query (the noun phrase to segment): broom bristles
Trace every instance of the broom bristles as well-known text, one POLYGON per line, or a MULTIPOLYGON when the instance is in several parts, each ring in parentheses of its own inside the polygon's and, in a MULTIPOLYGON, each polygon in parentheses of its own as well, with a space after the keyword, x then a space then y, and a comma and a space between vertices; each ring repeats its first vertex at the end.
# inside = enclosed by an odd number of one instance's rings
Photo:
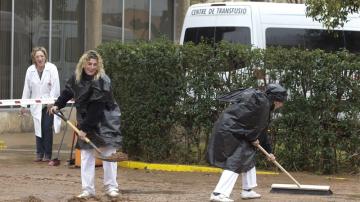
POLYGON ((273 184, 271 187, 271 193, 281 193, 300 194, 319 195, 330 195, 334 193, 330 190, 330 186, 326 186, 310 185, 300 185, 300 187, 294 184, 273 184))
POLYGON ((106 157, 102 156, 99 156, 98 158, 105 161, 114 162, 119 162, 128 160, 128 155, 122 152, 118 152, 111 154, 112 155, 106 157))

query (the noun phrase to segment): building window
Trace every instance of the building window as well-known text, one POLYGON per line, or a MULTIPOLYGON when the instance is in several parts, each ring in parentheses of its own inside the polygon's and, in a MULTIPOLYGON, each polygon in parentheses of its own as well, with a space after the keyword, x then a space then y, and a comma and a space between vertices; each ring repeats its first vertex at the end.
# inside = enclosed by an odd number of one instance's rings
POLYGON ((40 44, 38 41, 34 40, 39 34, 41 25, 46 23, 46 26, 40 31, 45 31, 44 36, 48 36, 49 28, 49 0, 37 0, 29 1, 15 0, 14 4, 15 16, 14 32, 16 33, 14 37, 14 48, 13 46, 14 54, 14 63, 13 69, 14 73, 13 78, 13 98, 20 98, 22 95, 23 88, 26 70, 32 63, 30 54, 33 47, 43 45, 47 49, 49 47, 44 44, 40 44))
POLYGON ((172 0, 152 0, 151 3, 152 3, 151 8, 151 39, 160 38, 160 37, 164 37, 168 39, 173 40, 173 29, 174 25, 173 21, 174 11, 174 1, 172 0))
POLYGON ((123 8, 123 0, 103 0, 102 7, 102 42, 108 42, 112 40, 122 40, 122 30, 123 8))
MULTIPOLYGON (((1 0, 0 3, 0 45, 1 49, 0 54, 0 99, 9 99, 10 97, 11 79, 10 80, 11 68, 11 7, 12 3, 11 0, 1 0)), ((21 33, 18 34, 22 35, 21 33)))
POLYGON ((127 32, 125 32, 124 40, 126 41, 130 41, 135 39, 148 40, 149 38, 149 1, 147 0, 133 0, 129 1, 125 1, 125 19, 124 26, 126 31, 127 29, 127 32))
POLYGON ((77 62, 84 51, 84 38, 85 22, 84 18, 85 14, 85 4, 84 0, 57 0, 53 2, 53 6, 52 11, 53 15, 52 20, 52 62, 57 66, 59 74, 61 88, 63 89, 66 82, 70 77, 73 73, 76 67, 77 62))
MULTIPOLYGON (((0 0, 0 44, 2 51, 0 51, 0 99, 20 98, 22 94, 25 74, 27 69, 32 63, 30 54, 33 47, 38 46, 44 46, 47 50, 49 54, 49 60, 57 66, 59 74, 61 88, 63 88, 67 80, 73 73, 78 60, 85 48, 85 39, 89 39, 85 32, 86 12, 91 16, 91 11, 85 11, 87 0, 0 0), (14 33, 14 46, 11 48, 12 30, 14 33), (12 13, 13 9, 15 18, 12 20, 12 13), (14 28, 11 24, 14 19, 14 28), (13 62, 11 59, 13 55, 13 62)), ((181 10, 186 3, 180 0, 102 0, 101 42, 106 42, 114 40, 121 40, 125 42, 130 42, 136 40, 147 40, 163 37, 173 40, 175 36, 174 29, 181 30, 181 27, 175 27, 175 8, 181 10)))

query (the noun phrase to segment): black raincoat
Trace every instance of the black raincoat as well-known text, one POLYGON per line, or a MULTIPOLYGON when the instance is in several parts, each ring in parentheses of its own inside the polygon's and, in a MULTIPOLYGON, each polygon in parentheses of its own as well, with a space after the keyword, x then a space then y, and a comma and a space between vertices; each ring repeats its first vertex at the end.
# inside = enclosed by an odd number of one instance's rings
POLYGON ((243 89, 227 94, 218 100, 231 102, 231 106, 230 104, 219 117, 214 126, 209 142, 207 154, 207 158, 210 164, 228 170, 238 173, 245 172, 249 170, 255 166, 255 148, 251 143, 260 137, 268 127, 271 107, 272 103, 266 95, 266 94, 256 89, 251 88, 247 89, 243 89))
MULTIPOLYGON (((93 78, 83 73, 81 80, 77 84, 74 74, 67 82, 65 88, 55 103, 55 104, 59 109, 63 108, 70 99, 74 98, 77 112, 77 124, 79 129, 87 133, 87 136, 97 147, 112 146, 116 148, 121 148, 122 138, 120 128, 120 109, 113 97, 110 78, 106 75, 101 76, 98 80, 93 80, 93 78)), ((89 149, 93 148, 89 144, 79 139, 76 147, 82 149, 89 149)))

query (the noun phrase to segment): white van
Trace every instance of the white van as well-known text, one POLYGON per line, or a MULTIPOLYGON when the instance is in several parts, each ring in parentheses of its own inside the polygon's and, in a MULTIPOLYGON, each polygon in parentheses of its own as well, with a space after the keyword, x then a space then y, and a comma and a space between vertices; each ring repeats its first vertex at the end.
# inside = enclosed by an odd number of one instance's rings
POLYGON ((360 20, 359 15, 351 15, 347 24, 343 27, 330 32, 318 22, 309 17, 306 17, 306 8, 304 4, 271 3, 259 2, 223 2, 219 3, 209 3, 192 5, 188 10, 186 14, 180 39, 180 44, 191 41, 196 44, 203 40, 211 43, 215 43, 224 40, 231 42, 254 46, 260 48, 265 48, 271 46, 294 47, 309 49, 314 49, 319 48, 328 51, 332 51, 345 48, 352 52, 360 52, 360 20))

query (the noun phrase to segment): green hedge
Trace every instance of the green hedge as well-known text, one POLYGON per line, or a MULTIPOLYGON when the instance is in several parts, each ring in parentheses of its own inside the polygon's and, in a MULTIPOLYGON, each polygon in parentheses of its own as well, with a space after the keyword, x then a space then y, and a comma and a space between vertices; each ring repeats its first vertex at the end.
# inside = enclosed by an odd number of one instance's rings
MULTIPOLYGON (((290 97, 282 111, 276 114, 270 128, 270 134, 273 141, 275 153, 279 161, 291 170, 299 170, 316 171, 322 173, 333 173, 346 170, 360 172, 360 125, 359 121, 360 107, 360 91, 359 76, 360 58, 345 51, 333 53, 326 53, 320 50, 310 51, 291 49, 271 48, 264 50, 226 43, 221 43, 214 47, 204 44, 195 45, 187 44, 180 46, 164 40, 159 41, 128 44, 114 42, 101 45, 98 49, 103 55, 106 71, 112 79, 115 96, 122 110, 122 132, 124 136, 124 147, 132 159, 153 162, 194 163, 207 164, 204 159, 208 140, 214 123, 226 105, 213 99, 218 95, 238 88, 251 87, 260 87, 269 82, 280 81, 289 89, 290 97)), ((260 165, 265 166, 266 161, 259 161, 260 165)))

